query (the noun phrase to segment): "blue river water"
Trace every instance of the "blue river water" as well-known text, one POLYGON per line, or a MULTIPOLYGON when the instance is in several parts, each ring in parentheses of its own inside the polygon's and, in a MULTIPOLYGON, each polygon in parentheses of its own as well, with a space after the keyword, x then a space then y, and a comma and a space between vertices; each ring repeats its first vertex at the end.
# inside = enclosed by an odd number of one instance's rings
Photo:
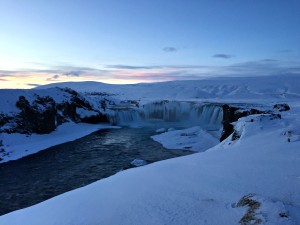
POLYGON ((149 163, 180 156, 191 154, 191 151, 169 150, 164 148, 158 143, 153 141, 150 136, 155 134, 155 127, 144 127, 142 128, 127 128, 104 130, 93 133, 77 140, 52 147, 33 155, 28 156, 19 160, 6 163, 0 164, 0 215, 19 209, 33 205, 65 192, 84 186, 101 179, 112 175, 122 170, 133 167, 130 163, 135 159, 143 159, 149 163))

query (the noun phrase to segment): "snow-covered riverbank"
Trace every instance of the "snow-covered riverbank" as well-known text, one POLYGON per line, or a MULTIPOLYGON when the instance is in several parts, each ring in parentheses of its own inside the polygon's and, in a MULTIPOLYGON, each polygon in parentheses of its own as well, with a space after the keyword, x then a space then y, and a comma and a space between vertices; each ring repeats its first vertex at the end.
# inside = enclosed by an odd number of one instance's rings
POLYGON ((209 224, 238 224, 241 219, 249 217, 264 224, 299 224, 300 196, 300 154, 299 127, 300 123, 299 108, 295 108, 288 112, 283 113, 282 119, 261 115, 250 116, 251 118, 241 119, 236 125, 240 137, 233 141, 231 136, 223 142, 205 152, 179 158, 164 161, 137 168, 124 171, 106 179, 101 180, 85 187, 69 192, 34 206, 5 215, 0 218, 0 224, 11 225, 21 224, 35 225, 74 224, 78 225, 101 224, 209 224), (250 201, 257 206, 252 214, 245 202, 250 201), (249 194, 253 194, 247 197, 242 197, 249 194))
POLYGON ((6 151, 4 155, 1 155, 2 159, 1 163, 13 160, 16 160, 25 156, 33 154, 50 147, 80 138, 98 130, 105 129, 120 128, 116 126, 112 126, 108 124, 92 124, 80 123, 78 124, 71 122, 65 123, 57 127, 57 129, 49 134, 31 134, 29 135, 16 133, 10 134, 4 133, 0 133, 2 144, 6 151))

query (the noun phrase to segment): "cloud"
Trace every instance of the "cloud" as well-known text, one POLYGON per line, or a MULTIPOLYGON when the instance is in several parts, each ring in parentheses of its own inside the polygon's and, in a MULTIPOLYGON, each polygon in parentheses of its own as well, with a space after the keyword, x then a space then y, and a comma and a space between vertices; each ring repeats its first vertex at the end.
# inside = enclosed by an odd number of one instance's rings
POLYGON ((1 70, 0 71, 0 77, 8 77, 14 74, 16 71, 1 70))
POLYGON ((121 80, 123 79, 135 81, 139 80, 141 82, 156 82, 161 81, 182 80, 187 80, 198 79, 204 76, 207 76, 207 74, 182 70, 180 71, 164 71, 154 72, 156 71, 150 72, 146 72, 126 73, 122 73, 114 74, 113 77, 114 79, 121 80))
POLYGON ((28 86, 36 87, 41 86, 40 84, 27 83, 28 86))
POLYGON ((51 67, 41 70, 31 70, 9 71, 0 70, 0 81, 6 80, 17 85, 20 83, 33 87, 40 84, 55 82, 74 81, 85 81, 89 80, 114 83, 125 83, 148 82, 179 80, 191 80, 200 79, 204 77, 240 76, 253 76, 287 74, 293 74, 300 75, 300 65, 299 61, 285 62, 274 59, 260 59, 262 60, 243 62, 244 63, 229 64, 225 66, 182 65, 126 65, 119 64, 115 65, 102 65, 102 69, 89 67, 61 66, 51 67))
POLYGON ((124 65, 106 65, 105 68, 118 69, 125 69, 134 70, 147 69, 145 70, 152 69, 160 69, 164 67, 162 66, 140 66, 124 65))
POLYGON ((278 62, 278 60, 274 59, 265 59, 261 60, 261 62, 278 62))
POLYGON ((197 65, 154 65, 150 66, 144 65, 139 66, 127 65, 105 65, 105 68, 113 69, 117 69, 134 70, 145 70, 162 69, 192 69, 203 68, 207 68, 207 66, 197 65))
POLYGON ((6 79, 0 78, 0 81, 9 81, 6 79))
POLYGON ((92 71, 97 70, 97 69, 90 67, 85 67, 73 66, 62 65, 58 66, 53 66, 50 68, 59 70, 72 71, 92 71))
POLYGON ((63 75, 70 76, 79 76, 84 73, 82 72, 84 71, 78 70, 76 71, 70 71, 63 73, 63 75))
POLYGON ((162 50, 169 53, 171 52, 175 52, 178 51, 178 48, 174 47, 164 47, 162 50))
POLYGON ((287 74, 299 74, 300 72, 300 67, 297 62, 293 63, 292 67, 290 63, 284 63, 280 61, 271 59, 262 59, 264 60, 251 61, 242 63, 234 64, 218 68, 218 74, 228 74, 240 76, 246 76, 244 75, 251 76, 270 75, 287 74))
POLYGON ((290 53, 293 51, 290 49, 281 49, 283 50, 278 50, 277 53, 290 53))
POLYGON ((212 57, 216 58, 229 59, 235 56, 228 54, 214 54, 212 57))
POLYGON ((57 80, 60 76, 57 74, 56 74, 51 77, 45 80, 49 81, 52 81, 57 80))

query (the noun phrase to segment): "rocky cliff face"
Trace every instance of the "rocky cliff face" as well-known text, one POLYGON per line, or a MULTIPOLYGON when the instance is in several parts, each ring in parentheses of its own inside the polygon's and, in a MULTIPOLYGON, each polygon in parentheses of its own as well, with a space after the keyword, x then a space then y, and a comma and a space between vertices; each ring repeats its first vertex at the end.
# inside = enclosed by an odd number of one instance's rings
POLYGON ((55 130, 57 126, 58 126, 65 122, 71 121, 76 122, 95 123, 108 122, 108 118, 105 112, 106 103, 105 99, 101 99, 92 102, 84 96, 71 89, 57 89, 56 95, 62 96, 63 100, 57 102, 53 99, 55 95, 49 96, 40 96, 34 93, 33 98, 27 99, 26 96, 21 95, 15 103, 18 110, 17 112, 7 113, 0 113, 0 132, 13 133, 24 133, 28 134, 32 133, 43 134, 49 133, 55 130))
POLYGON ((278 104, 274 105, 273 109, 266 110, 262 110, 254 108, 244 107, 225 104, 222 106, 223 112, 223 129, 220 141, 224 140, 232 134, 233 134, 232 138, 233 140, 239 138, 238 132, 235 132, 234 127, 231 123, 238 121, 239 118, 245 117, 250 115, 259 114, 267 114, 271 115, 271 118, 281 118, 281 115, 277 112, 280 112, 290 110, 290 107, 286 104, 282 103, 284 104, 278 104))

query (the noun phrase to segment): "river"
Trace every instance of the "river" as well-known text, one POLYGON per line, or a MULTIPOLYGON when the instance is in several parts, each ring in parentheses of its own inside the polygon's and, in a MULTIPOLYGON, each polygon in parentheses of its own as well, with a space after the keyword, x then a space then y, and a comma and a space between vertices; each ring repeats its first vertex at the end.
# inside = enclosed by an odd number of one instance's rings
POLYGON ((77 140, 52 147, 33 155, 28 156, 19 160, 6 163, 0 164, 0 215, 19 209, 33 205, 63 193, 89 184, 96 181, 112 175, 124 169, 132 168, 130 162, 136 159, 141 159, 145 160, 149 163, 180 156, 191 154, 191 151, 169 150, 164 148, 158 143, 153 141, 150 136, 155 134, 155 127, 144 127, 142 128, 127 128, 103 130, 93 133, 77 140))

